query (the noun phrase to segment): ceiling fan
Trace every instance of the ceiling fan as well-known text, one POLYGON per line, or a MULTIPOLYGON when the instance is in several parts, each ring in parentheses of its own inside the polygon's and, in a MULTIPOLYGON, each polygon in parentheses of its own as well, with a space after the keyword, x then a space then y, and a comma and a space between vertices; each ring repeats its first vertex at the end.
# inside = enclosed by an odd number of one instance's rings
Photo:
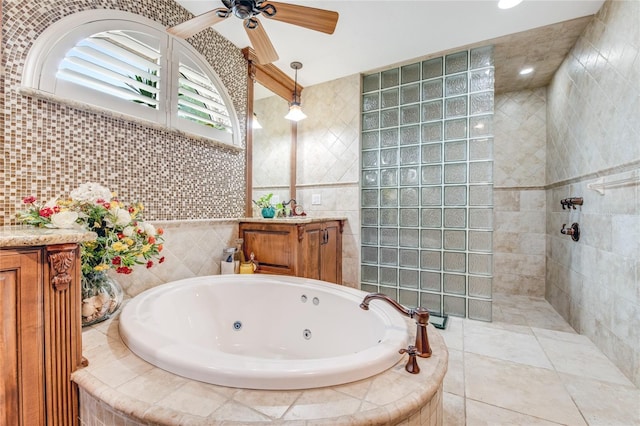
POLYGON ((244 28, 255 51, 259 62, 263 64, 274 62, 278 59, 278 55, 261 23, 258 19, 258 15, 275 20, 329 34, 334 32, 338 18, 337 12, 310 7, 264 0, 221 0, 224 6, 204 13, 180 24, 169 28, 168 32, 178 37, 187 38, 208 27, 212 26, 233 15, 244 21, 244 28))

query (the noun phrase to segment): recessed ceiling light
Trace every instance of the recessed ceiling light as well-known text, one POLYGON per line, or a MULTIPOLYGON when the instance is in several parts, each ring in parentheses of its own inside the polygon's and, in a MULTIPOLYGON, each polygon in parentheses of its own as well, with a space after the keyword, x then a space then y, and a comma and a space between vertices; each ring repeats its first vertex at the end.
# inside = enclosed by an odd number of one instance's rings
POLYGON ((521 75, 526 75, 531 74, 534 70, 534 68, 532 67, 527 67, 522 69, 521 69, 519 73, 521 75))
POLYGON ((499 9, 509 9, 514 7, 521 3, 524 0, 499 0, 498 5, 499 9))

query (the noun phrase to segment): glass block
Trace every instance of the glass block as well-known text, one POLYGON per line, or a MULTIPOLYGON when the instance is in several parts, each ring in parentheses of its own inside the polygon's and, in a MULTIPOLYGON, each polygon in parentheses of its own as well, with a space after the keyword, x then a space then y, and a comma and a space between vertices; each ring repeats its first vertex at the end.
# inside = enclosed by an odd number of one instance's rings
POLYGON ((367 293, 375 293, 379 292, 379 288, 377 285, 361 283, 361 290, 367 293))
POLYGON ((469 284, 469 296, 487 298, 491 298, 492 294, 492 281, 490 277, 469 276, 468 280, 469 284))
POLYGON ((362 231, 362 236, 361 236, 363 244, 373 245, 377 245, 378 243, 378 230, 377 228, 367 227, 363 227, 361 233, 362 231))
POLYGON ((466 163, 457 163, 453 164, 444 164, 444 183, 447 184, 462 183, 466 183, 467 177, 467 167, 466 163))
POLYGON ((436 185, 442 183, 442 165, 430 165, 428 166, 422 166, 422 184, 431 185, 436 185))
POLYGON ((415 104, 413 105, 405 106, 401 108, 401 124, 404 125, 419 123, 420 121, 420 104, 415 104))
POLYGON ((420 69, 421 63, 416 63, 401 67, 401 80, 402 84, 405 84, 421 80, 420 79, 420 69))
POLYGON ((462 52, 456 53, 445 56, 445 70, 446 74, 451 74, 466 71, 468 67, 468 54, 467 50, 462 52))
POLYGON ((461 230, 444 230, 444 246, 445 250, 466 250, 466 232, 461 230))
POLYGON ((363 92, 370 92, 379 90, 380 84, 380 78, 378 73, 374 73, 376 74, 372 74, 364 76, 363 81, 363 92))
POLYGON ((434 228, 437 227, 441 227, 442 223, 442 213, 441 209, 423 208, 421 211, 422 222, 421 225, 423 227, 430 227, 434 228))
POLYGON ((466 272, 466 257, 465 253, 451 252, 447 252, 445 251, 443 255, 443 271, 458 272, 462 273, 466 272))
POLYGON ((444 204, 447 206, 466 205, 466 187, 462 186, 447 186, 444 190, 444 204))
POLYGON ((492 209, 481 209, 469 208, 469 227, 475 229, 492 229, 493 223, 493 213, 492 209))
POLYGON ((406 186, 407 185, 419 185, 419 180, 418 167, 405 167, 400 170, 400 185, 406 186))
POLYGON ((418 288, 418 279, 419 273, 417 270, 405 269, 399 269, 399 285, 402 287, 414 288, 418 288))
POLYGON ((380 182, 381 186, 385 187, 392 186, 398 186, 398 170, 394 168, 389 169, 380 169, 380 182))
POLYGON ((493 203, 493 191, 492 186, 486 185, 474 185, 469 187, 469 206, 491 206, 493 203))
POLYGON ((398 137, 399 133, 397 128, 393 128, 389 129, 385 129, 380 131, 380 138, 382 147, 393 147, 398 146, 398 137))
POLYGON ((379 286, 379 292, 393 299, 394 300, 396 300, 397 287, 391 287, 379 286))
POLYGON ((393 127, 398 126, 399 122, 399 112, 397 108, 391 108, 393 109, 388 109, 380 111, 380 127, 384 128, 385 127, 393 127))
POLYGON ((376 247, 362 246, 361 253, 362 259, 362 263, 375 264, 379 263, 378 262, 378 250, 376 247))
POLYGON ((459 96, 461 97, 447 98, 445 101, 445 118, 451 118, 465 116, 467 115, 467 96, 459 96))
POLYGON ((467 137, 467 118, 462 119, 448 120, 445 123, 445 140, 462 139, 467 137))
POLYGON ((399 224, 398 219, 398 209, 380 209, 380 226, 396 226, 399 224))
POLYGON ((443 57, 438 57, 433 59, 422 61, 422 78, 425 80, 430 79, 436 77, 442 76, 443 70, 443 57))
POLYGON ((364 282, 373 283, 377 283, 378 281, 378 268, 374 266, 364 265, 362 265, 361 270, 361 280, 364 282))
POLYGON ((493 92, 482 92, 480 93, 474 93, 469 96, 470 102, 469 114, 474 115, 478 114, 493 113, 494 109, 494 96, 493 92))
POLYGON ((409 147, 404 147, 400 149, 400 165, 420 164, 420 150, 419 146, 411 146, 409 147))
POLYGON ((485 115, 483 116, 478 116, 470 117, 469 120, 470 136, 471 138, 491 136, 493 135, 493 115, 485 115))
POLYGON ((444 226, 447 228, 466 228, 466 209, 462 208, 445 208, 444 211, 444 226))
POLYGON ((419 206, 419 189, 416 187, 406 187, 400 189, 400 206, 419 206))
POLYGON ((447 315, 463 317, 466 317, 466 299, 462 297, 458 297, 445 295, 443 297, 444 313, 447 315))
POLYGON ((371 132, 363 132, 362 135, 362 149, 372 149, 379 148, 379 135, 378 131, 375 131, 371 132))
POLYGON ((398 190, 394 188, 382 188, 380 191, 380 205, 383 207, 394 207, 398 205, 398 190))
POLYGON ((438 230, 430 229, 424 229, 420 231, 421 237, 421 248, 434 249, 442 249, 442 231, 438 230))
POLYGON ((419 227, 419 209, 400 209, 400 226, 407 227, 419 227))
POLYGON ((397 266, 398 256, 398 249, 394 248, 386 248, 382 247, 384 248, 380 248, 380 255, 379 260, 380 264, 386 265, 397 266))
POLYGON ((425 101, 441 98, 443 97, 443 83, 442 79, 433 80, 422 82, 422 100, 425 101))
POLYGON ((417 125, 413 126, 406 126, 400 128, 400 144, 403 145, 417 144, 420 143, 420 127, 417 125))
POLYGON ((376 189, 365 189, 363 190, 362 191, 362 207, 377 207, 378 205, 378 190, 376 189))
POLYGON ((389 166, 398 164, 398 149, 397 148, 393 149, 384 149, 380 151, 380 162, 381 166, 389 166))
POLYGON ((421 131, 422 137, 422 142, 433 142, 442 140, 442 122, 433 122, 431 123, 427 123, 422 125, 421 131))
POLYGON ((381 86, 383 89, 399 85, 399 69, 397 68, 388 70, 381 72, 381 86))
POLYGON ((380 228, 380 245, 387 246, 398 247, 398 230, 393 228, 380 228))
MULTIPOLYGON (((401 289, 399 291, 399 303, 403 305, 408 307, 413 308, 418 306, 418 297, 419 293, 417 291, 413 291, 401 289)), ((400 282, 400 286, 403 286, 403 281, 402 272, 401 270, 400 282)), ((415 287, 413 286, 404 286, 407 287, 415 287)))
POLYGON ((474 160, 493 160, 493 139, 489 138, 484 139, 475 139, 469 141, 469 159, 473 161, 474 160))
POLYGON ((492 254, 483 254, 469 253, 469 272, 473 274, 484 275, 492 275, 492 254))
POLYGON ((444 145, 444 162, 465 161, 467 158, 467 142, 463 140, 459 141, 446 142, 444 145))
POLYGON ((470 50, 470 68, 473 69, 488 67, 494 65, 493 54, 493 46, 485 46, 483 47, 475 48, 470 50))
POLYGON ((492 232, 474 231, 469 231, 469 251, 492 252, 492 232))
POLYGON ((400 228, 400 247, 412 247, 416 248, 419 247, 419 233, 414 229, 410 229, 400 228))
POLYGON ((422 187, 421 190, 421 206, 437 206, 441 205, 442 201, 442 187, 422 187))
POLYGON ((420 84, 414 84, 410 85, 401 87, 400 92, 400 101, 402 105, 406 104, 415 103, 420 101, 421 93, 420 84))
POLYGON ((397 269, 393 268, 379 267, 380 284, 397 286, 397 269))
POLYGON ((362 154, 362 167, 365 168, 374 168, 378 167, 378 157, 379 151, 363 151, 362 154))
POLYGON ((422 121, 425 122, 440 120, 443 118, 443 108, 441 99, 436 101, 426 102, 422 104, 422 121))
POLYGON ((381 92, 381 108, 388 108, 395 107, 399 106, 399 92, 397 88, 396 89, 392 89, 381 92))
POLYGON ((377 111, 375 112, 364 113, 362 117, 362 130, 365 131, 379 128, 379 114, 377 111))
POLYGON ((442 300, 442 296, 438 294, 428 293, 420 293, 420 306, 427 308, 431 312, 438 314, 442 314, 442 306, 441 308, 442 300))
POLYGON ((420 254, 421 254, 421 268, 424 269, 437 270, 438 272, 441 268, 441 252, 439 251, 422 250, 420 254))
POLYGON ((492 169, 493 171, 492 162, 475 162, 469 163, 469 183, 492 183, 493 181, 492 169))
POLYGON ((418 265, 419 259, 419 254, 418 250, 401 249, 399 252, 399 263, 401 267, 409 267, 418 268, 419 264, 418 265))
POLYGON ((492 69, 473 71, 469 73, 469 92, 488 91, 493 91, 494 87, 494 70, 492 69))
POLYGON ((468 299, 468 315, 469 319, 492 322, 492 301, 468 299))
POLYGON ((449 294, 453 294, 466 295, 466 279, 465 275, 448 274, 444 274, 443 279, 443 286, 444 292, 449 294))
POLYGON ((420 276, 420 285, 421 289, 437 291, 441 291, 441 273, 437 272, 421 271, 420 276))
POLYGON ((376 170, 363 170, 362 175, 362 186, 365 187, 377 187, 378 185, 378 171, 376 170))
POLYGON ((437 143, 435 144, 426 144, 421 147, 422 153, 421 158, 423 163, 442 163, 442 144, 437 143))
POLYGON ((366 112, 379 109, 380 105, 379 98, 379 92, 372 93, 363 95, 362 108, 364 112, 366 112))
POLYGON ((362 225, 378 225, 378 210, 376 209, 364 209, 364 207, 361 211, 361 217, 362 225))
POLYGON ((445 96, 447 97, 461 95, 467 93, 467 73, 447 77, 445 80, 445 96))

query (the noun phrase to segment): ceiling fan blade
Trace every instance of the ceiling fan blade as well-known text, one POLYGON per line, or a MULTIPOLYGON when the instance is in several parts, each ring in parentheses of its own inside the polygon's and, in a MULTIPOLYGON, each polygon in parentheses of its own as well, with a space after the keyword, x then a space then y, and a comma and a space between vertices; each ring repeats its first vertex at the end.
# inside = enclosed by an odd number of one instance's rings
POLYGON ((225 11, 228 9, 215 9, 197 16, 173 27, 166 29, 169 33, 181 38, 188 38, 206 28, 214 25, 227 18, 218 16, 217 13, 220 10, 225 11))
POLYGON ((338 12, 310 7, 284 3, 268 1, 262 4, 263 6, 270 4, 276 8, 276 12, 275 16, 270 17, 271 19, 295 25, 321 32, 333 35, 339 16, 338 12))
POLYGON ((253 28, 248 28, 245 24, 244 28, 255 51, 259 64, 266 64, 278 60, 278 55, 260 21, 254 17, 253 20, 257 21, 258 25, 253 28))

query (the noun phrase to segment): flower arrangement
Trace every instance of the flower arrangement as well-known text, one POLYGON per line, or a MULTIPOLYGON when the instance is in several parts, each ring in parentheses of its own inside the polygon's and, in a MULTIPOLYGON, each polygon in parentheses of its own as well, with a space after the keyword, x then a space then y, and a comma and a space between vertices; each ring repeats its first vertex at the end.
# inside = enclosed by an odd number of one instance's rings
POLYGON ((165 258, 159 254, 163 251, 163 230, 143 220, 142 215, 143 207, 141 203, 127 204, 121 201, 107 188, 96 183, 84 183, 70 193, 70 198, 53 199, 44 204, 39 203, 35 197, 30 196, 23 199, 23 203, 28 206, 26 210, 18 212, 18 220, 23 223, 40 227, 55 228, 74 228, 94 231, 98 236, 95 241, 83 243, 81 247, 82 271, 84 276, 110 269, 122 274, 130 274, 136 265, 144 265, 149 269, 157 263, 163 263, 165 258))

